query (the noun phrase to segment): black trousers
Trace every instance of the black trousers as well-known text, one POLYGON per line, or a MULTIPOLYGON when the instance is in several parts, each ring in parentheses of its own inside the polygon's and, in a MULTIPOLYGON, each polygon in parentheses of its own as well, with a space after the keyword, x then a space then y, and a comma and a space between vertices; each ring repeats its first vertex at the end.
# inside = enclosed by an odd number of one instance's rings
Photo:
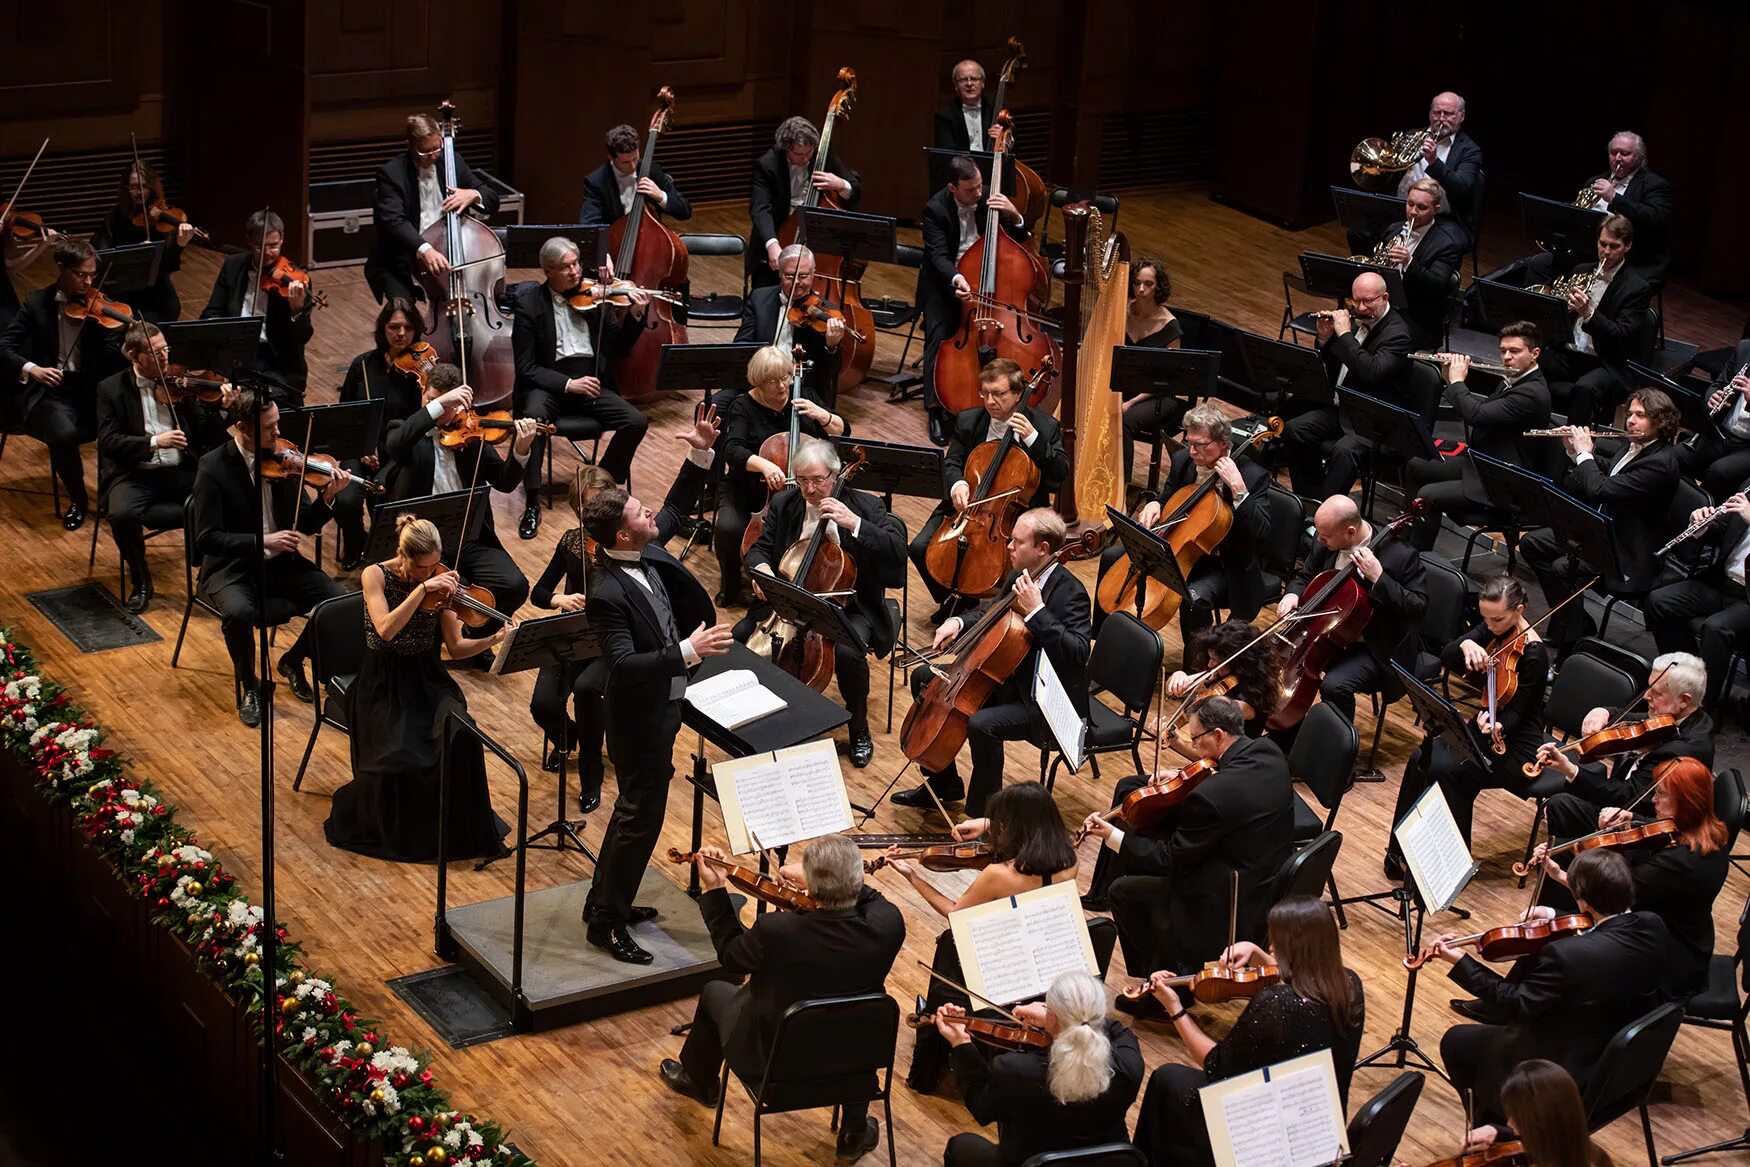
POLYGON ((1567 791, 1552 796, 1546 803, 1546 820, 1550 838, 1558 841, 1572 839, 1598 831, 1598 819, 1604 806, 1583 796, 1567 791))
MULTIPOLYGON (((298 554, 285 553, 266 560, 265 571, 267 605, 261 603, 253 570, 242 579, 205 591, 221 615, 221 625, 236 679, 248 688, 256 685, 255 660, 255 630, 261 623, 263 610, 285 605, 294 614, 306 614, 321 601, 343 593, 343 589, 309 560, 298 554)), ((308 654, 309 623, 282 655, 282 661, 300 667, 308 654)))
MULTIPOLYGON (((648 428, 649 420, 643 410, 627 401, 612 389, 604 387, 598 397, 564 393, 554 394, 539 388, 529 390, 523 405, 524 415, 551 422, 561 417, 585 417, 595 419, 611 436, 597 463, 622 485, 627 483, 634 455, 648 428)), ((541 485, 547 437, 538 435, 526 461, 525 484, 531 506, 541 485)))
POLYGON ((1127 970, 1133 977, 1142 978, 1157 970, 1185 967, 1174 962, 1176 955, 1171 948, 1170 914, 1172 882, 1167 876, 1147 874, 1122 874, 1110 882, 1107 893, 1127 970))
POLYGON ((1722 438, 1710 428, 1689 448, 1679 447, 1680 466, 1685 474, 1697 478, 1713 502, 1719 503, 1740 489, 1750 477, 1750 442, 1722 438))
MULTIPOLYGON (((445 562, 453 562, 458 573, 467 583, 484 587, 492 592, 497 610, 508 615, 513 614, 526 602, 529 594, 529 584, 518 566, 498 542, 495 534, 488 530, 467 545, 453 560, 449 558, 447 548, 445 562)), ((502 624, 496 620, 489 620, 477 628, 464 628, 464 636, 470 639, 492 636, 502 624)))
POLYGON ((741 543, 751 517, 741 501, 732 497, 732 491, 725 485, 720 490, 719 505, 713 519, 713 547, 720 570, 720 592, 727 597, 746 590, 743 580, 743 562, 741 543))
MULTIPOLYGON (((846 643, 835 643, 835 674, 844 706, 851 716, 849 730, 854 735, 868 730, 867 706, 870 689, 870 674, 869 657, 846 643)), ((771 610, 768 605, 760 604, 737 622, 731 635, 743 644, 771 610)), ((871 624, 861 612, 847 611, 845 615, 846 622, 867 645, 872 637, 871 624)))
MULTIPOLYGON (((399 298, 416 305, 425 297, 416 289, 414 280, 408 275, 372 264, 366 264, 367 283, 380 304, 388 299, 399 298)), ((416 255, 410 258, 410 264, 417 266, 420 262, 416 255)))
POLYGON ((577 745, 581 793, 599 795, 602 783, 605 729, 604 696, 607 673, 606 662, 599 658, 592 661, 575 663, 563 669, 557 666, 543 666, 538 672, 530 700, 530 715, 552 743, 562 748, 577 745), (569 703, 575 711, 574 715, 566 708, 569 703))
POLYGON ((1138 441, 1144 441, 1152 443, 1157 434, 1164 439, 1177 432, 1181 427, 1183 418, 1191 406, 1184 399, 1173 397, 1147 397, 1122 411, 1122 451, 1123 467, 1126 483, 1130 481, 1134 465, 1135 445, 1138 441))
POLYGON ((908 546, 908 556, 917 569, 929 594, 939 604, 947 600, 950 594, 948 588, 935 580, 927 569, 926 554, 942 525, 947 519, 952 508, 947 502, 938 505, 926 520, 908 546))
POLYGON ((1606 365, 1588 370, 1572 383, 1563 402, 1559 382, 1551 383, 1554 412, 1564 413, 1570 424, 1581 425, 1611 422, 1616 408, 1636 386, 1625 368, 1620 370, 1606 365))
POLYGON ((999 1145, 978 1132, 962 1132, 950 1137, 944 1151, 944 1167, 1003 1167, 1006 1161, 999 1145))
POLYGON ((135 472, 110 484, 105 504, 112 536, 121 557, 137 583, 151 578, 146 562, 144 530, 148 524, 165 529, 180 525, 183 506, 190 494, 195 475, 195 461, 185 454, 177 466, 135 472))
POLYGON ((1319 690, 1321 701, 1330 705, 1352 723, 1355 718, 1356 694, 1378 692, 1384 687, 1390 671, 1379 663, 1363 642, 1358 642, 1347 647, 1327 670, 1319 690))
POLYGON ((1741 587, 1732 587, 1730 594, 1720 586, 1724 581, 1717 577, 1712 581, 1701 579, 1680 581, 1653 589, 1642 608, 1659 653, 1686 652, 1700 656, 1707 669, 1706 706, 1716 706, 1722 696, 1731 656, 1750 634, 1750 601, 1741 587), (1692 627, 1697 618, 1700 622, 1699 632, 1692 627))
MULTIPOLYGON (((1423 777, 1424 747, 1417 748, 1406 766, 1393 816, 1393 822, 1400 820, 1432 784, 1441 788, 1462 836, 1468 844, 1471 840, 1475 801, 1485 789, 1506 789, 1523 798, 1531 782, 1520 769, 1532 756, 1511 749, 1486 770, 1457 757, 1442 738, 1434 743, 1432 763, 1426 781, 1423 777)), ((1388 849, 1396 854, 1396 842, 1392 839, 1388 849)))
POLYGON ((1209 1082, 1208 1075, 1200 1067, 1167 1062, 1156 1069, 1147 1080, 1133 1141, 1153 1165, 1177 1167, 1206 1167, 1214 1161, 1198 1090, 1209 1082))
POLYGON ((642 732, 631 731, 611 719, 606 744, 617 775, 617 797, 606 831, 586 909, 593 914, 594 925, 605 927, 622 925, 629 919, 635 896, 655 848, 665 818, 668 789, 674 773, 673 747, 682 722, 680 701, 669 701, 655 727, 641 721, 642 732))
MULTIPOLYGON (((1179 615, 1182 646, 1188 646, 1193 636, 1213 625, 1215 610, 1227 606, 1230 591, 1228 578, 1218 556, 1210 555, 1201 558, 1186 578, 1190 594, 1180 600, 1179 615)), ((1122 545, 1115 543, 1101 553, 1098 579, 1103 579, 1125 553, 1122 545)), ((1259 608, 1254 606, 1249 609, 1233 608, 1230 618, 1249 621, 1257 616, 1259 608)), ((1104 621, 1110 614, 1100 609, 1096 599, 1093 621, 1093 630, 1096 638, 1104 621)))
MULTIPOLYGON (((343 562, 362 552, 366 538, 365 516, 372 506, 371 497, 357 483, 349 484, 338 493, 331 504, 335 522, 340 534, 340 558, 343 562)), ((343 464, 355 477, 381 481, 382 466, 373 471, 360 460, 352 459, 343 464)))
MULTIPOLYGON (((1569 556, 1550 529, 1539 529, 1523 535, 1519 545, 1520 554, 1537 577, 1544 592, 1546 603, 1552 606, 1559 603, 1595 573, 1569 556)), ((1582 601, 1578 599, 1550 617, 1543 631, 1544 639, 1552 645, 1559 656, 1565 656, 1578 640, 1589 634, 1595 626, 1582 601)))
POLYGON ((1284 431, 1284 441, 1293 492, 1303 497, 1322 497, 1327 477, 1326 457, 1345 435, 1336 407, 1316 407, 1298 415, 1287 422, 1284 431))
MULTIPOLYGON (((985 801, 1002 786, 1004 763, 1003 743, 1009 741, 1038 740, 1048 731, 1043 718, 1017 682, 1012 679, 995 690, 989 703, 969 718, 968 744, 972 757, 972 774, 970 784, 965 790, 967 817, 981 817, 985 812, 985 801)), ((929 783, 944 802, 960 798, 963 788, 956 763, 951 763, 947 769, 938 773, 924 772, 929 783)), ((930 668, 921 665, 911 671, 910 682, 914 699, 921 696, 931 676, 930 668)))
POLYGON ((1427 518, 1411 527, 1417 550, 1433 551, 1441 529, 1441 519, 1448 515, 1457 523, 1472 524, 1482 521, 1491 515, 1491 508, 1471 497, 1463 480, 1463 469, 1458 459, 1433 459, 1413 458, 1404 467, 1404 492, 1407 497, 1421 500, 1428 509, 1427 518))
MULTIPOLYGON (((907 1083, 921 1093, 933 1093, 943 1071, 950 1066, 951 1047, 932 1025, 917 1029, 907 1083)), ((933 971, 956 982, 964 983, 964 975, 951 929, 945 928, 937 935, 931 965, 933 971)), ((925 997, 926 1009, 932 1012, 944 1004, 953 1004, 972 1012, 978 1011, 967 994, 937 977, 930 977, 925 997)))
POLYGON ((924 320, 924 347, 922 359, 923 397, 927 409, 934 410, 941 408, 934 382, 934 375, 937 352, 944 341, 952 337, 959 331, 962 320, 962 310, 956 300, 951 310, 925 314, 924 320))
POLYGON ((68 503, 84 508, 89 506, 89 497, 84 480, 80 445, 94 438, 94 423, 90 409, 84 405, 77 384, 71 374, 63 386, 49 388, 13 428, 16 432, 43 442, 47 447, 52 472, 66 490, 68 503))
POLYGON ((1475 1123, 1492 1123, 1505 1121, 1500 1101, 1500 1087, 1505 1078, 1520 1059, 1531 1054, 1518 1051, 1510 1030, 1505 1026, 1472 1024, 1452 1026, 1442 1037, 1440 1045, 1441 1061, 1461 1095, 1468 1093, 1472 1099, 1475 1123))

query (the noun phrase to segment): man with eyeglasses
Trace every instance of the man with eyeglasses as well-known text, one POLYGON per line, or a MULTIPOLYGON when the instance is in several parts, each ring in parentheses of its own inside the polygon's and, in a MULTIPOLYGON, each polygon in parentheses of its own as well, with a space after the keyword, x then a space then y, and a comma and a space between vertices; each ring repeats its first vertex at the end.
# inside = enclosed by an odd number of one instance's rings
POLYGON ((374 211, 376 246, 365 267, 366 280, 379 302, 393 297, 416 301, 415 285, 420 271, 439 281, 448 278, 449 262, 443 251, 423 241, 420 234, 447 213, 460 212, 477 205, 488 216, 498 210, 499 194, 483 186, 458 152, 456 156, 456 188, 446 192, 439 169, 443 141, 437 121, 426 114, 414 114, 406 122, 407 151, 385 163, 377 172, 374 211))
MULTIPOLYGON (((849 488, 836 497, 842 467, 839 453, 830 442, 812 438, 802 441, 791 458, 797 484, 771 496, 762 532, 745 557, 757 599, 732 632, 743 643, 773 611, 761 588, 761 577, 774 575, 790 547, 805 546, 816 534, 850 558, 856 569, 855 593, 844 602, 846 622, 856 632, 869 653, 885 658, 899 631, 885 602, 887 588, 902 584, 905 568, 904 528, 875 495, 849 488)), ((870 763, 874 748, 867 715, 870 670, 867 653, 841 641, 835 645, 835 671, 842 700, 850 716, 850 754, 853 765, 861 769, 870 763)))
POLYGON ((955 611, 973 606, 974 600, 951 593, 949 587, 930 576, 925 558, 944 521, 965 511, 974 496, 975 486, 964 478, 967 458, 976 447, 1013 432, 1016 446, 1040 469, 1040 486, 1031 499, 1013 501, 1027 508, 1047 506, 1070 470, 1058 421, 1042 410, 1036 410, 1024 402, 1025 380, 1017 363, 1001 357, 985 366, 981 373, 980 394, 983 404, 961 412, 955 419, 944 462, 944 501, 938 505, 910 546, 910 557, 939 606, 929 620, 938 625, 955 611))
POLYGON ((97 252, 84 240, 65 237, 55 245, 56 282, 27 295, 18 314, 0 337, 0 378, 14 389, 0 394, 0 422, 5 432, 25 434, 47 444, 52 471, 66 490, 68 506, 61 519, 67 531, 81 527, 90 507, 79 446, 93 437, 95 412, 94 389, 96 383, 123 367, 117 330, 67 316, 64 310, 68 305, 81 303, 96 284, 97 252))
POLYGON ((934 116, 934 146, 938 149, 965 151, 974 150, 985 151, 990 148, 988 137, 996 112, 993 100, 986 92, 986 75, 983 66, 975 60, 968 59, 956 63, 952 75, 953 95, 941 104, 934 116))

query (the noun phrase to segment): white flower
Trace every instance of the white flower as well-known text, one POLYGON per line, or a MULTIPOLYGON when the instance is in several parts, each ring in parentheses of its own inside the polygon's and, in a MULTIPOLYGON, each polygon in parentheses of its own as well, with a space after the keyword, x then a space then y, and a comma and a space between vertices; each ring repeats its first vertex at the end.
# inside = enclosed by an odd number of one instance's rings
POLYGON ((444 1135, 443 1142, 452 1149, 459 1149, 462 1145, 463 1139, 463 1135, 460 1130, 452 1128, 444 1135))
POLYGON ((467 1140, 469 1148, 483 1146, 484 1140, 480 1135, 470 1127, 467 1131, 467 1140))
POLYGON ((134 842, 135 832, 132 828, 121 831, 119 838, 125 844, 130 845, 134 842))
POLYGON ((307 1042, 315 1039, 318 1035, 318 1031, 312 1027, 305 1027, 302 1032, 300 1040, 307 1042))

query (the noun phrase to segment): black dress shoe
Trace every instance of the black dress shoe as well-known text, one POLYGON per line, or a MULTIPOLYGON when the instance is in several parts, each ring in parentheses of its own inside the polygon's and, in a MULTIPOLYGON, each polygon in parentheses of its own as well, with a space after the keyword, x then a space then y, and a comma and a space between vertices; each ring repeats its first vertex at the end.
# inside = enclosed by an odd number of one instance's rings
POLYGON ((624 926, 600 927, 592 924, 586 931, 586 939, 591 945, 604 950, 614 959, 626 963, 647 965, 653 962, 653 955, 635 942, 624 926))
POLYGON ((242 724, 252 729, 257 728, 261 722, 261 711, 257 695, 253 687, 245 690, 243 695, 238 704, 238 713, 242 724))
POLYGON ((659 1067, 660 1076, 668 1087, 675 1092, 690 1098, 708 1107, 714 1107, 716 1103, 717 1083, 712 1083, 707 1087, 694 1082, 683 1066, 675 1059, 663 1059, 659 1067))
POLYGON ((870 732, 866 728, 852 734, 850 746, 850 758, 853 766, 860 769, 868 766, 873 758, 874 746, 870 732))
POLYGON ((314 701, 314 693, 306 678, 301 664, 292 664, 283 657, 276 666, 276 671, 286 682, 293 696, 304 703, 309 704, 314 701))
POLYGON ((946 413, 940 410, 933 409, 928 411, 928 430, 930 441, 940 447, 945 447, 949 444, 950 426, 946 413))
POLYGON ((362 547, 357 550, 349 553, 342 553, 341 566, 344 571, 352 571, 359 570, 365 563, 365 551, 362 547))
MULTIPOLYGON (((926 783, 907 791, 900 792, 892 796, 891 801, 897 805, 921 809, 934 809, 937 801, 932 799, 926 783)), ((938 789, 936 792, 941 802, 946 803, 962 800, 965 792, 956 786, 952 788, 938 789)))
POLYGON ((128 611, 135 614, 143 613, 147 609, 154 594, 153 586, 149 577, 136 578, 134 587, 125 603, 128 611))
POLYGON ((542 768, 544 772, 553 773, 558 773, 567 752, 555 746, 544 759, 542 768))
POLYGON ((1453 1011, 1473 1021, 1484 1024, 1505 1024, 1505 1018, 1499 1013, 1481 1000, 1453 998, 1448 1002, 1453 1011))
POLYGON ((62 516, 63 527, 69 531, 78 530, 83 524, 87 515, 87 508, 85 504, 79 503, 72 503, 62 516))
MULTIPOLYGON (((657 918, 659 914, 658 910, 647 905, 634 905, 630 911, 627 924, 638 924, 648 922, 657 918)), ((585 923, 591 923, 596 913, 594 906, 586 902, 582 917, 585 923)))
POLYGON ((540 509, 538 504, 530 504, 525 508, 519 524, 518 531, 520 538, 527 540, 533 539, 538 531, 540 523, 540 509))
POLYGON ((837 1138, 836 1157, 841 1161, 853 1161, 873 1150, 878 1145, 880 1127, 875 1118, 866 1116, 862 1130, 841 1129, 837 1138))
POLYGON ((592 790, 582 790, 578 796, 578 804, 580 813, 587 814, 599 808, 601 801, 600 788, 592 790))
POLYGON ((1111 904, 1108 898, 1100 895, 1087 894, 1080 897, 1080 902, 1084 911, 1095 912, 1111 912, 1111 904))

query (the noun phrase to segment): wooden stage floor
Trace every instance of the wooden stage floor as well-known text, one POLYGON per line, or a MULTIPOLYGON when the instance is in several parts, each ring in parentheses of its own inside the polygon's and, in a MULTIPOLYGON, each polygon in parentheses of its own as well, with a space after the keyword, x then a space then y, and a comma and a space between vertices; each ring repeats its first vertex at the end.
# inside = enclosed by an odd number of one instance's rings
MULTIPOLYGON (((0 614, 113 733, 113 742, 182 806, 190 822, 252 889, 260 887, 257 739, 233 716, 227 659, 215 620, 195 614, 180 670, 168 667, 182 604, 180 548, 173 536, 155 542, 150 553, 160 594, 147 617, 163 644, 83 657, 23 600, 23 594, 84 579, 90 529, 69 535, 50 519, 47 495, 0 492, 0 516, 12 532, 0 614)), ((690 999, 561 1030, 436 1054, 435 1069, 459 1107, 502 1121, 522 1147, 544 1164, 743 1163, 751 1158, 749 1107, 738 1091, 728 1105, 722 1148, 710 1145, 710 1112, 663 1089, 656 1065, 680 1047, 668 1029, 692 1016, 690 999)), ((438 1037, 385 987, 386 980, 437 966, 430 949, 435 876, 431 867, 388 864, 330 849, 321 835, 331 792, 347 779, 346 741, 331 730, 318 743, 302 793, 289 789, 311 715, 281 689, 276 725, 279 913, 315 968, 326 971, 402 1044, 437 1047, 438 1037)), ((1134 254, 1163 255, 1171 266, 1177 303, 1267 333, 1281 315, 1281 276, 1302 249, 1340 250, 1334 226, 1289 233, 1213 203, 1199 186, 1127 195, 1122 217, 1134 254)), ((1748 1121, 1726 1035, 1685 1029, 1665 1070, 1671 1089, 1652 1111, 1660 1149, 1667 1153, 1739 1134, 1748 1121)), ((1349 895, 1384 888, 1379 866, 1402 763, 1417 739, 1405 714, 1392 710, 1381 749, 1388 782, 1354 789, 1337 823, 1346 838, 1337 878, 1349 895)), ((1507 869, 1523 845, 1530 807, 1500 791, 1480 800, 1475 845, 1484 869, 1461 901, 1483 925, 1515 915, 1524 902, 1507 869)), ((1382 1045, 1398 1022, 1406 977, 1397 922, 1357 906, 1344 937, 1347 959, 1368 985, 1367 1051, 1382 1045)), ((350 357, 368 347, 373 307, 359 268, 317 273, 329 300, 309 350, 313 400, 329 400, 350 357)), ((544 824, 552 806, 550 781, 539 771, 541 734, 528 717, 529 675, 503 680, 459 674, 478 723, 514 751, 533 777, 532 826, 544 824)), ((916 1097, 895 1081, 899 1158, 908 1165, 939 1162, 946 1138, 973 1125, 959 1100, 916 1097)), ((899 879, 877 875, 878 886, 906 912, 910 935, 888 987, 903 1003, 925 986, 922 969, 943 922, 899 879)), ((634 487, 645 499, 658 499, 678 467, 682 446, 668 436, 684 423, 690 403, 675 397, 652 405, 653 424, 634 468, 634 487)), ((1453 1154, 1462 1114, 1454 1092, 1430 1082, 1398 1158, 1413 1164, 1453 1154)), ((1736 339, 1744 309, 1675 289, 1667 293, 1671 333, 1709 349, 1736 339)), ((840 400, 857 431, 903 441, 926 441, 921 408, 887 406, 884 386, 873 382, 840 400)), ((824 1111, 770 1119, 765 1154, 778 1165, 829 1160, 833 1149, 824 1111)), ((1453 987, 1433 969, 1421 982, 1412 1031, 1430 1054, 1457 1016, 1446 1007, 1453 987)), ((1110 804, 1110 782, 1127 770, 1114 758, 1099 782, 1086 773, 1061 778, 1056 789, 1067 822, 1110 804)), ((844 769, 854 802, 873 800, 901 763, 895 736, 876 732, 876 760, 867 770, 844 769)), ((0 470, 0 487, 48 488, 47 462, 40 445, 18 438, 0 470)), ((450 874, 451 902, 469 903, 510 893, 510 864, 479 874, 459 863, 450 874)), ((205 303, 219 257, 194 250, 176 279, 189 317, 205 303)), ((506 541, 531 580, 540 572, 568 517, 555 508, 533 542, 506 541)), ((531 889, 569 882, 589 874, 580 858, 538 851, 528 864, 531 889)), ((1719 946, 1729 951, 1748 883, 1735 869, 1716 907, 1719 946)), ((730 290, 739 285, 739 260, 694 260, 694 288, 730 290)), ((677 782, 661 846, 686 844, 691 791, 677 782)), ((1185 1056, 1166 1027, 1139 1026, 1149 1067, 1185 1056)), ((1618 1163, 1635 1163, 1644 1153, 1632 1119, 1601 1136, 1618 1163)), ((700 209, 690 229, 741 232, 745 212, 728 204, 700 209)), ((940 829, 940 822, 888 804, 870 830, 940 829)), ((911 271, 876 268, 865 294, 912 297, 911 271)), ((1388 1084, 1394 1071, 1373 1069, 1357 1075, 1355 1105, 1388 1084)), ((893 370, 903 337, 882 336, 875 373, 893 370)), ((115 551, 105 534, 94 578, 114 586, 115 551)), ((499 530, 513 532, 522 500, 497 497, 499 530)), ((897 511, 913 532, 930 508, 922 500, 900 500, 897 511)), ((871 713, 877 732, 886 720, 885 676, 878 669, 871 713)), ((927 603, 914 602, 909 638, 928 640, 927 603)), ((1015 748, 1008 757, 1017 778, 1036 772, 1036 756, 1015 748)), ((707 551, 688 562, 714 590, 717 567, 707 551)), ((613 793, 590 818, 586 837, 598 844, 613 793)), ((515 810, 512 784, 494 781, 499 812, 515 810)), ((21 290, 47 281, 41 268, 22 274, 21 290)), ((912 1041, 902 1032, 897 1066, 903 1074, 912 1041)), ((1513 255, 1497 236, 1486 261, 1513 255)), ((724 330, 697 329, 696 339, 728 339, 724 330)), ((1168 633, 1169 661, 1179 653, 1176 628, 1168 633)), ((1215 1010, 1222 1031, 1238 1009, 1215 1010)), ((895 728, 907 708, 902 683, 895 728)))

